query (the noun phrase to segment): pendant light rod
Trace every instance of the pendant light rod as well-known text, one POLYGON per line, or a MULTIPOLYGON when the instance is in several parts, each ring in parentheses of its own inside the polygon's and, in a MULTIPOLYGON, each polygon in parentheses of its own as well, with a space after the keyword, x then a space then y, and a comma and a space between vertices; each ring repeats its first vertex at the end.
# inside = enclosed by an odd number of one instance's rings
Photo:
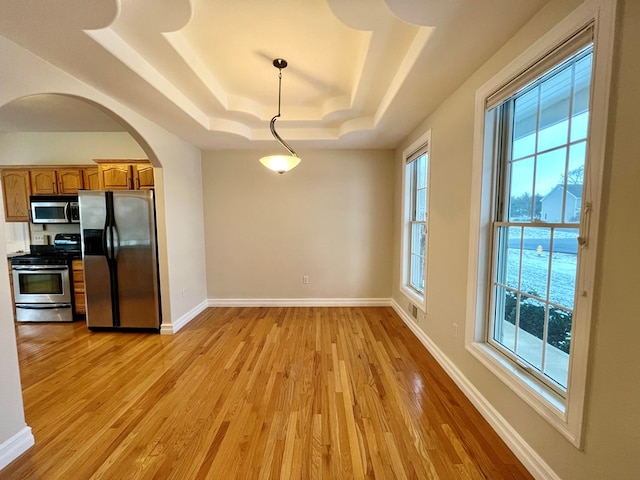
POLYGON ((271 119, 270 124, 270 130, 275 139, 294 157, 298 157, 294 150, 279 136, 275 129, 275 123, 277 119, 281 116, 281 97, 282 75, 282 69, 286 68, 288 64, 285 59, 279 58, 275 58, 272 64, 279 70, 278 105, 278 113, 271 119))

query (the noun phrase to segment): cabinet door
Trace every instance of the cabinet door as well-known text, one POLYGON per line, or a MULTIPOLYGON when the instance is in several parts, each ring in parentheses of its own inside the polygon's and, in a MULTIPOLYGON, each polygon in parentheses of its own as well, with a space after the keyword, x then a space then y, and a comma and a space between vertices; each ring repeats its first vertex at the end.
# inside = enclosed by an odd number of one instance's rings
POLYGON ((83 180, 82 171, 79 169, 57 169, 58 193, 61 194, 77 194, 79 189, 83 189, 83 180))
POLYGON ((106 190, 128 190, 133 188, 131 168, 131 164, 99 164, 99 176, 101 189, 106 190))
POLYGON ((30 171, 31 191, 33 195, 51 195, 58 194, 56 176, 56 169, 35 169, 30 171))
POLYGON ((153 166, 149 164, 134 164, 133 167, 135 183, 135 188, 141 190, 150 189, 154 188, 154 179, 153 166))
POLYGON ((83 268, 83 261, 79 259, 74 259, 72 262, 72 267, 73 289, 75 305, 75 313, 77 314, 86 315, 85 286, 83 268))
POLYGON ((8 222, 28 222, 30 218, 29 211, 30 179, 29 170, 4 170, 2 173, 2 180, 4 197, 5 219, 8 222))
POLYGON ((100 185, 98 168, 96 167, 94 168, 87 168, 83 169, 83 181, 84 189, 91 190, 100 190, 100 185))

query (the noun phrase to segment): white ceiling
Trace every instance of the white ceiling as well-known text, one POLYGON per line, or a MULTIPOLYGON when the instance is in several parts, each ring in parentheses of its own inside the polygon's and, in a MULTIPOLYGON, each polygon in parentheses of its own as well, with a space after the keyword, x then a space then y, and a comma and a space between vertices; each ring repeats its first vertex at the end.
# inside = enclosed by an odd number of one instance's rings
MULTIPOLYGON (((278 69, 271 64, 275 57, 285 58, 290 65, 282 71, 282 115, 276 123, 278 132, 295 150, 309 148, 393 148, 510 37, 548 0, 64 0, 31 2, 0 0, 0 34, 116 99, 175 134, 204 149, 265 147, 273 142, 268 121, 277 113, 278 69)), ((57 95, 22 98, 0 108, 0 131, 116 131, 122 128, 107 115, 85 103, 57 95)))

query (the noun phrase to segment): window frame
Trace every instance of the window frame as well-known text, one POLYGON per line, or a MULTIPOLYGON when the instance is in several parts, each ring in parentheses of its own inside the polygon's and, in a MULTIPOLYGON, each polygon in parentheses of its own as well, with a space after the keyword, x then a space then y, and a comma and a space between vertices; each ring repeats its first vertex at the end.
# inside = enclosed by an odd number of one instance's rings
POLYGON ((597 228, 599 221, 611 70, 616 0, 591 0, 581 5, 476 91, 474 146, 471 199, 471 214, 467 294, 467 313, 465 335, 465 346, 468 351, 575 446, 580 449, 582 442, 582 427, 586 389, 588 355, 598 243, 597 228), (486 109, 487 101, 497 91, 545 58, 559 46, 590 24, 594 25, 592 78, 587 156, 589 189, 583 193, 583 205, 591 204, 590 216, 582 227, 587 244, 581 248, 576 284, 577 291, 574 324, 566 399, 528 373, 520 365, 507 359, 488 343, 488 319, 491 259, 495 180, 493 143, 495 119, 486 109))
POLYGON ((400 291, 408 298, 410 302, 426 314, 428 258, 430 187, 431 134, 430 130, 422 135, 402 152, 402 210, 403 214, 402 221, 400 291), (425 183, 427 191, 425 229, 424 274, 424 292, 420 293, 410 285, 411 266, 411 223, 413 222, 411 212, 413 205, 413 184, 412 179, 408 178, 407 172, 411 161, 416 159, 421 155, 427 153, 426 179, 425 183))
MULTIPOLYGON (((573 68, 587 56, 593 57, 593 49, 590 42, 575 53, 568 53, 565 58, 559 58, 560 64, 537 78, 525 89, 515 92, 491 109, 495 109, 495 115, 499 124, 498 130, 503 137, 498 140, 494 157, 495 178, 496 217, 492 219, 492 270, 488 281, 491 285, 489 307, 487 315, 486 341, 509 359, 521 367, 563 398, 566 396, 566 388, 555 378, 545 375, 544 369, 548 360, 546 354, 551 345, 547 342, 545 332, 548 334, 550 310, 574 313, 576 305, 559 305, 551 299, 550 284, 553 273, 552 264, 549 259, 546 283, 546 295, 526 293, 520 284, 524 267, 521 263, 524 251, 520 251, 518 278, 518 286, 509 286, 503 281, 498 280, 499 276, 506 275, 507 247, 501 235, 507 235, 512 228, 521 229, 521 240, 524 239, 525 230, 549 230, 550 236, 549 248, 553 248, 556 233, 560 231, 574 230, 578 240, 584 221, 568 221, 566 213, 570 182, 564 178, 564 183, 553 188, 552 193, 562 186, 561 218, 552 222, 536 219, 534 202, 538 191, 532 191, 530 209, 530 219, 511 219, 510 191, 513 165, 554 152, 565 150, 565 178, 569 171, 569 160, 571 147, 583 143, 588 146, 588 135, 583 139, 572 140, 569 136, 573 117, 568 117, 566 141, 558 144, 549 149, 544 148, 539 151, 537 147, 522 158, 513 159, 513 141, 516 104, 519 98, 525 97, 528 93, 563 71, 573 68), (530 363, 521 355, 516 353, 519 335, 515 326, 514 351, 510 350, 508 346, 495 338, 496 325, 500 325, 497 315, 488 313, 497 311, 498 289, 512 293, 518 299, 526 298, 545 305, 549 308, 544 317, 540 368, 530 363)), ((532 185, 537 185, 537 176, 532 172, 532 185)), ((587 207, 582 204, 578 210, 579 215, 587 207)), ((536 126, 536 136, 544 130, 536 126)), ((574 92, 572 83, 570 95, 573 99, 574 92)), ((521 309, 516 305, 516 312, 521 309)), ((575 281, 577 286, 577 269, 575 281)), ((571 217, 575 217, 575 209, 571 217)), ((539 165, 537 160, 533 165, 539 165)))

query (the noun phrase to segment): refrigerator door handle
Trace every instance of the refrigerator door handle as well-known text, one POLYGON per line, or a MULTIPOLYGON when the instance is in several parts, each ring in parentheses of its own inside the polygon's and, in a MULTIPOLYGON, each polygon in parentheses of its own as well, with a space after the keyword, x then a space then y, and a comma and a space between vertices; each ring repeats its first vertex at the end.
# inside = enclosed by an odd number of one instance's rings
POLYGON ((120 244, 120 240, 117 228, 115 225, 109 228, 111 228, 113 245, 113 251, 112 249, 113 254, 112 259, 116 259, 118 255, 120 244))
POLYGON ((112 258, 111 251, 111 228, 113 227, 107 226, 106 226, 103 232, 103 243, 105 255, 107 259, 111 259, 112 258))

